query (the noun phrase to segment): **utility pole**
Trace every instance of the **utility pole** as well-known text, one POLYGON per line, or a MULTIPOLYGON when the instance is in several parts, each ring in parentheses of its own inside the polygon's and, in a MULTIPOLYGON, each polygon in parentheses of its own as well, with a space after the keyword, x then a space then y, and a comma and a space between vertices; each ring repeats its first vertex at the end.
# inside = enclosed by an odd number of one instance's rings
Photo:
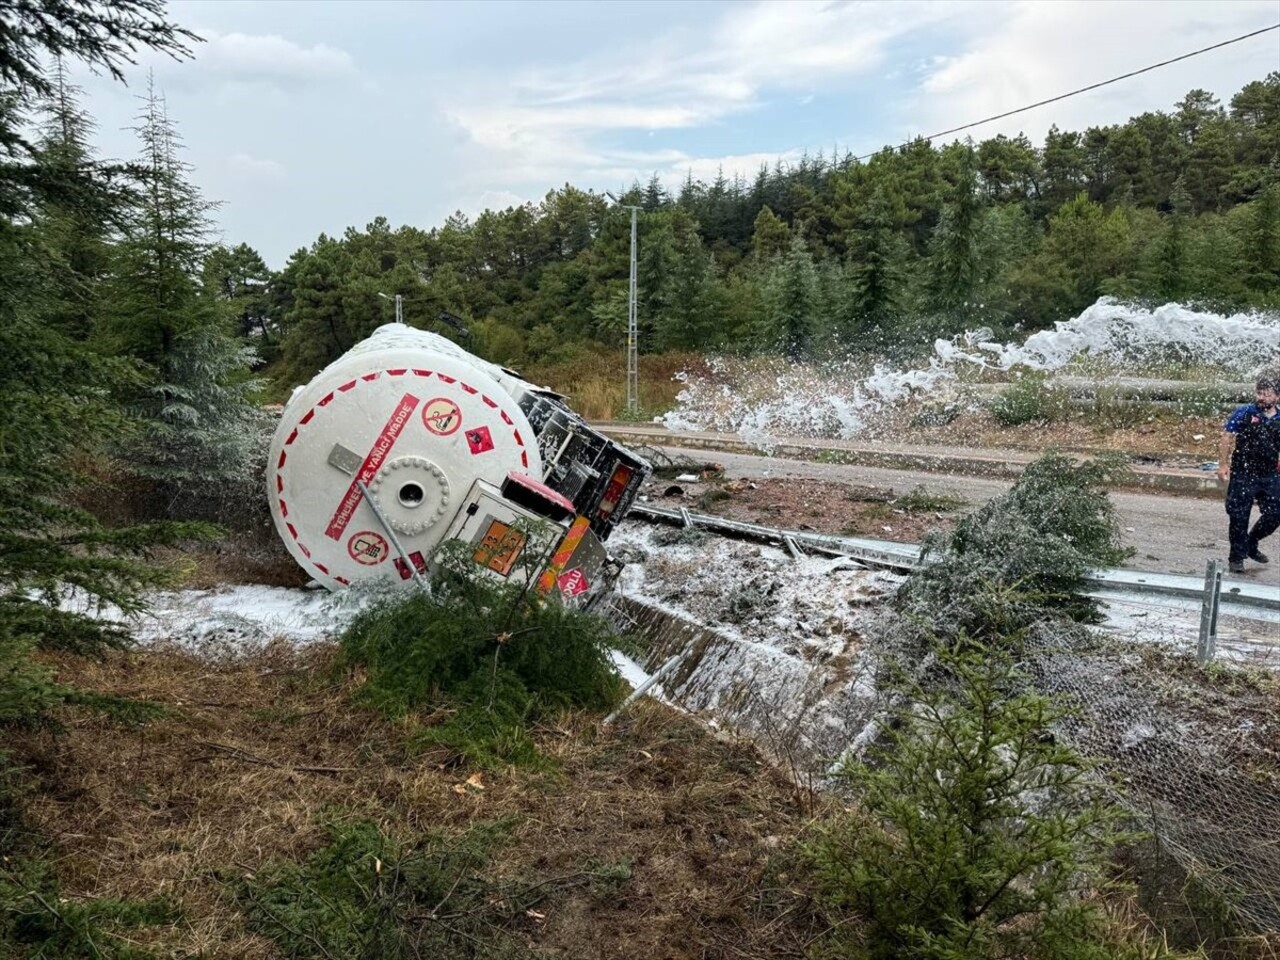
POLYGON ((390 297, 378 291, 377 296, 385 300, 389 300, 394 299, 395 314, 395 323, 403 323, 402 305, 403 297, 399 294, 394 295, 394 298, 390 297))
POLYGON ((627 410, 629 414, 636 414, 639 405, 638 384, 638 330, 637 307, 637 216, 639 208, 635 206, 628 206, 631 213, 630 236, 630 262, 627 345, 627 410))

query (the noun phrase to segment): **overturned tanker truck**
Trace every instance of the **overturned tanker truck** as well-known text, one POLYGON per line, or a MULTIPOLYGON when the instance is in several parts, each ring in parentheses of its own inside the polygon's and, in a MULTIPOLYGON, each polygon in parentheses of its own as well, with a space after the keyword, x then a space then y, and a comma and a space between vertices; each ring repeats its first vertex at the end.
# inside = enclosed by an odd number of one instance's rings
POLYGON ((486 575, 520 583, 534 581, 537 591, 588 605, 609 590, 622 566, 606 553, 605 541, 633 503, 651 468, 647 461, 595 431, 555 393, 524 381, 518 374, 471 355, 446 338, 398 323, 381 327, 294 392, 284 411, 269 452, 267 486, 275 527, 291 554, 320 584, 337 589, 373 579, 409 582, 432 569, 445 545, 454 540, 486 575))

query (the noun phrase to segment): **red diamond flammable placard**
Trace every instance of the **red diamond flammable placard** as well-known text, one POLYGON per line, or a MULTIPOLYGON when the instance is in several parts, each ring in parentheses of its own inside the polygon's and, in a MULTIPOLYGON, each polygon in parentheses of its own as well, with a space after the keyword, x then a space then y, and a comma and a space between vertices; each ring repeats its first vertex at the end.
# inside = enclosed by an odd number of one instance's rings
POLYGON ((470 451, 473 455, 483 453, 495 448, 489 426, 482 426, 477 428, 466 430, 465 435, 470 451))

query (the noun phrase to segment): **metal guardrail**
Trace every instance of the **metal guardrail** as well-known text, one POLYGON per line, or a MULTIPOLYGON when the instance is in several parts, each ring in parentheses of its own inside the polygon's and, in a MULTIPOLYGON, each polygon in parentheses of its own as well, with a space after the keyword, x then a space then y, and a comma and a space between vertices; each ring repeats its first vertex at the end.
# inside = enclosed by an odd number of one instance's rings
MULTIPOLYGON (((870 567, 908 572, 919 566, 921 547, 913 544, 782 529, 709 515, 691 513, 683 507, 675 510, 635 503, 629 514, 649 520, 702 529, 774 544, 794 553, 793 547, 836 556, 850 557, 870 567)), ((1093 570, 1086 578, 1089 595, 1105 599, 1109 597, 1158 596, 1188 607, 1199 608, 1205 599, 1206 584, 1197 577, 1115 568, 1093 570)), ((1280 585, 1226 580, 1221 582, 1218 608, 1239 616, 1280 623, 1280 585)))

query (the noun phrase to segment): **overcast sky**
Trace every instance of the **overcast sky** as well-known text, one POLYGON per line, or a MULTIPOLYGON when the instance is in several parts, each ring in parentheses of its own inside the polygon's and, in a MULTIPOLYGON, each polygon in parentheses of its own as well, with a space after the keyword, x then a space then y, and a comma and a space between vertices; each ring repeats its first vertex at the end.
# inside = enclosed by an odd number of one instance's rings
MULTIPOLYGON (((226 243, 249 242, 276 268, 297 248, 383 215, 395 225, 437 226, 455 209, 469 214, 540 198, 562 184, 614 191, 657 174, 674 187, 688 173, 711 179, 718 168, 752 177, 762 161, 794 160, 803 150, 863 153, 1039 100, 1280 21, 1280 0, 953 0, 926 2, 447 2, 299 0, 180 0, 169 5, 172 19, 207 38, 185 64, 144 58, 125 87, 84 76, 103 155, 121 159, 137 153, 130 127, 148 67, 153 67, 206 197, 223 202, 218 221, 226 243)), ((1116 122, 1147 110, 1168 109, 1189 89, 1202 86, 1225 101, 1243 84, 1280 68, 1280 32, 1275 32, 971 132, 975 138, 1024 131, 1038 143, 1051 122, 1067 129, 1116 122)))

